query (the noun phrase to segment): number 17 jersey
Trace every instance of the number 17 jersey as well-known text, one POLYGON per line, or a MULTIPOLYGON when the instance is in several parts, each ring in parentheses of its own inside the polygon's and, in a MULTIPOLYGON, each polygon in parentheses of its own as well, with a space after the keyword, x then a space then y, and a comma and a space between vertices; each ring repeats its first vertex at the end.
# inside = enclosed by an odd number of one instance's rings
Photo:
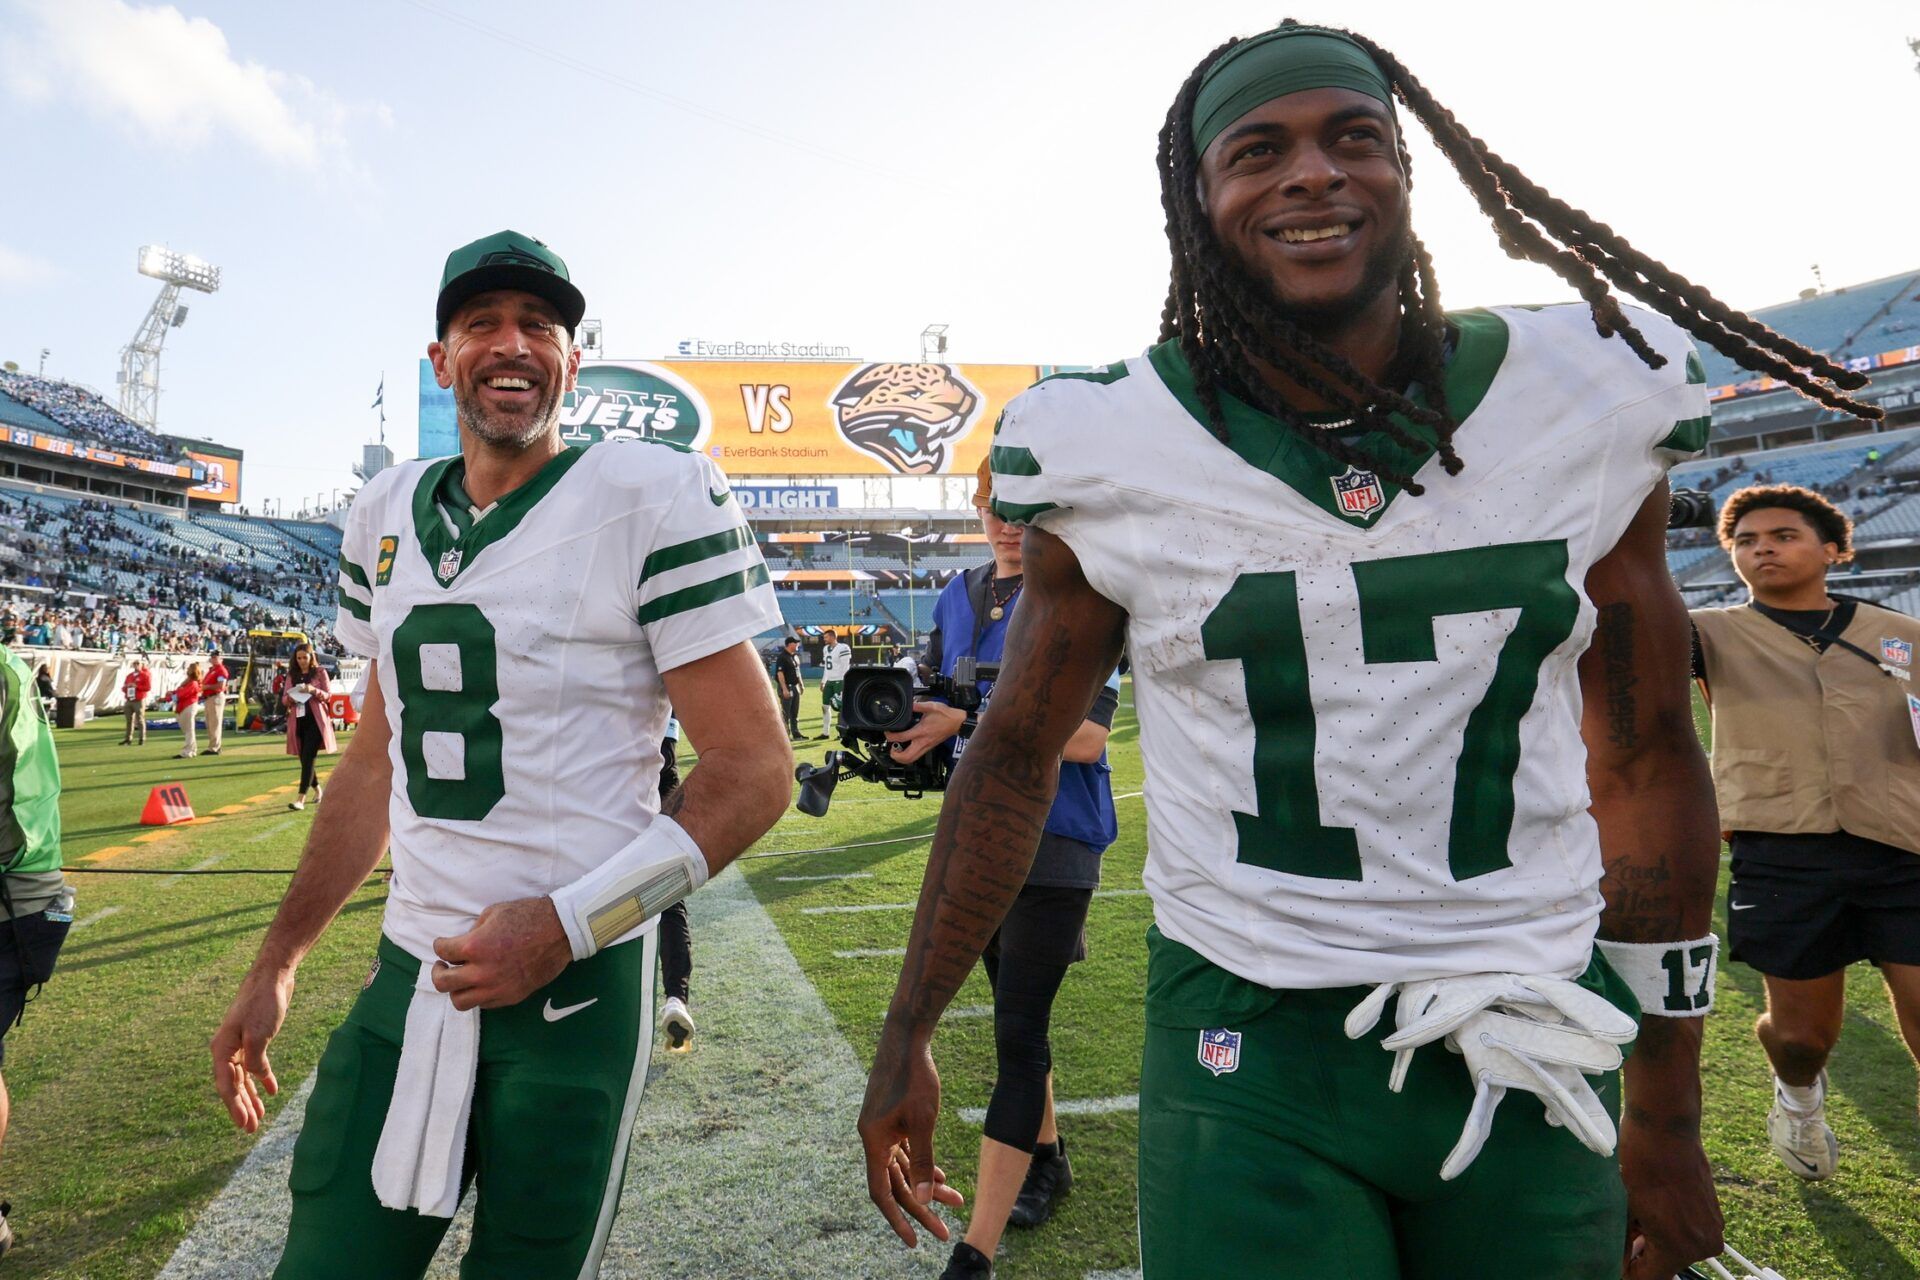
POLYGON ((464 933, 488 905, 548 893, 597 867, 646 828, 657 811, 661 739, 670 714, 661 674, 781 625, 764 562, 723 474, 704 456, 645 441, 613 441, 562 452, 524 485, 477 512, 463 489, 460 457, 406 463, 379 474, 355 497, 342 539, 337 634, 353 651, 375 659, 391 735, 392 790, 389 805, 393 878, 383 930, 415 958, 431 960, 433 939, 464 933))
POLYGON ((1372 470, 1343 463, 1249 405, 1224 397, 1225 439, 1214 436, 1187 364, 1173 343, 1100 372, 1049 378, 1006 407, 991 452, 996 513, 1058 535, 1075 553, 1091 586, 1126 610, 1145 782, 1149 853, 1145 876, 1160 930, 1237 975, 1270 988, 1318 988, 1494 971, 1573 976, 1586 969, 1602 903, 1599 837, 1589 810, 1577 664, 1595 625, 1583 584, 1672 464, 1704 446, 1708 424, 1703 373, 1686 335, 1660 317, 1636 311, 1633 320, 1668 362, 1652 371, 1620 341, 1599 339, 1585 306, 1456 313, 1444 389, 1464 470, 1448 476, 1428 443, 1400 445, 1377 433, 1354 443, 1426 489, 1410 496, 1372 470))

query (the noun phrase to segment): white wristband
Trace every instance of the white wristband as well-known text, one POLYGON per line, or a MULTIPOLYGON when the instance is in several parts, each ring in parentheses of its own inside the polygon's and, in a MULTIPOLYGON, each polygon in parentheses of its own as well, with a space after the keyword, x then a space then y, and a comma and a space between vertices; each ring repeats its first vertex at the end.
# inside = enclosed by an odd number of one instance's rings
POLYGON ((576 960, 585 960, 703 885, 709 876, 705 857, 690 836, 671 817, 656 815, 646 830, 596 869, 550 894, 576 960))
POLYGON ((1596 943, 1610 965, 1633 991, 1645 1015, 1671 1017, 1703 1017, 1713 1010, 1719 938, 1711 934, 1687 942, 1631 943, 1601 939, 1596 943))

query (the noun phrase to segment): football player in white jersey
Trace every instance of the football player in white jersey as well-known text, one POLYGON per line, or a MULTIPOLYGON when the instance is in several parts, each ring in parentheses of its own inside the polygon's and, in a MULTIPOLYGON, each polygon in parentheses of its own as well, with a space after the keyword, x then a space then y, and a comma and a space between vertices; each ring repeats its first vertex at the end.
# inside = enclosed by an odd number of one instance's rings
POLYGON ((394 871, 374 972, 322 1058, 291 1168, 293 1212, 276 1277, 408 1277, 423 1274, 465 1189, 480 1184, 464 1275, 593 1277, 611 1225, 653 1034, 655 917, 725 866, 777 819, 789 798, 792 761, 751 637, 781 622, 760 554, 723 476, 702 454, 634 440, 563 448, 557 415, 580 364, 572 336, 585 308, 560 259, 534 238, 506 231, 455 250, 444 269, 431 361, 458 405, 461 454, 392 467, 358 493, 343 533, 337 635, 371 663, 361 727, 334 774, 299 869, 211 1048, 216 1086, 236 1125, 253 1132, 265 1117, 259 1090, 278 1091, 266 1049, 286 1017, 298 963, 390 845, 394 871), (669 704, 704 748, 700 762, 662 806, 656 788, 669 704))
POLYGON ((1711 1005, 1717 836, 1713 792, 1690 720, 1687 617, 1665 568, 1666 467, 1706 442, 1706 389, 1685 330, 1841 409, 1859 379, 1733 312, 1490 154, 1389 54, 1360 36, 1291 24, 1213 51, 1184 84, 1161 135, 1160 162, 1174 273, 1159 344, 1142 358, 1041 383, 1005 409, 992 451, 996 513, 1025 524, 1026 593, 993 702, 952 781, 861 1118, 872 1198, 906 1241, 928 1224, 938 1080, 928 1047, 937 1020, 1020 887, 1056 782, 1060 751, 1126 641, 1140 722, 1153 903, 1140 1112, 1140 1239, 1145 1280, 1204 1274, 1332 1280, 1443 1280, 1514 1275, 1661 1280, 1720 1249, 1721 1216, 1699 1137, 1699 1017, 1711 1005), (1408 215, 1409 168, 1396 102, 1428 128, 1515 253, 1552 265, 1588 305, 1446 313, 1408 215), (1661 313, 1623 311, 1608 280, 1661 313))

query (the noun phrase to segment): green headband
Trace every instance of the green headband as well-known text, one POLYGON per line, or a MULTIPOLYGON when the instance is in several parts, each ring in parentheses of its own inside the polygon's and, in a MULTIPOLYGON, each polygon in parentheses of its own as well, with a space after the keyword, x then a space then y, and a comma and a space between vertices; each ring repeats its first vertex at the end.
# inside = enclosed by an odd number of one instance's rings
POLYGON ((1392 112, 1392 93, 1385 75, 1363 48, 1343 34, 1316 27, 1287 25, 1237 43, 1207 70, 1201 84, 1193 112, 1193 139, 1197 151, 1203 151, 1232 122, 1262 104, 1288 94, 1320 88, 1347 88, 1377 99, 1392 112))

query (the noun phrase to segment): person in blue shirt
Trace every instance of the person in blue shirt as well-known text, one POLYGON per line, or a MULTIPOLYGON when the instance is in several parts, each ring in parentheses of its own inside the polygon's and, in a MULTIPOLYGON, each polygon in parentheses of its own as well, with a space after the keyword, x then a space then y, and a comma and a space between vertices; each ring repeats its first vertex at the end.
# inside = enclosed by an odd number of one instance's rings
MULTIPOLYGON (((1072 1171, 1055 1118, 1049 1029, 1052 1004, 1070 965, 1086 956, 1084 929, 1092 892, 1098 887, 1101 855, 1118 834, 1105 747, 1118 699, 1118 674, 1110 679, 1063 753, 1057 794, 1024 887, 982 956, 993 992, 997 1074, 985 1121, 974 1210, 963 1242, 956 1247, 942 1280, 977 1280, 991 1275, 991 1261, 1006 1225, 1039 1226, 1072 1184, 1072 1171)), ((960 658, 998 664, 1022 587, 1021 530, 990 513, 991 478, 983 461, 974 500, 994 558, 948 582, 935 607, 933 630, 924 666, 950 678, 960 658)), ((889 735, 896 760, 907 764, 936 749, 962 754, 965 713, 941 700, 916 701, 922 718, 906 731, 889 735)), ((991 699, 991 681, 980 681, 983 699, 991 699)))

